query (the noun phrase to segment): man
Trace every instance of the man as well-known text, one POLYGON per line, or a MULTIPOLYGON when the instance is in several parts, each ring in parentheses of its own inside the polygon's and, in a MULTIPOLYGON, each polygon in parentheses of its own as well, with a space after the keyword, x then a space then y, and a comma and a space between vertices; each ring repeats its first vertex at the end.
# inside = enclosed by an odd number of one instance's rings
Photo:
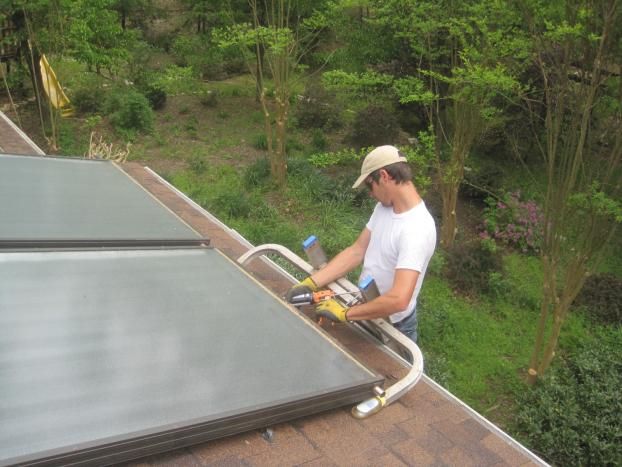
POLYGON ((318 289, 343 276, 363 262, 362 277, 371 276, 377 284, 380 296, 368 302, 346 307, 333 299, 321 302, 316 308, 315 313, 337 322, 387 318, 399 330, 416 342, 417 332, 416 301, 430 260, 436 246, 436 230, 434 221, 412 182, 411 169, 402 153, 394 146, 381 146, 368 153, 363 162, 360 176, 353 185, 355 189, 365 183, 372 197, 378 201, 373 213, 365 228, 354 243, 334 257, 327 265, 288 291, 288 298, 301 292, 318 289))

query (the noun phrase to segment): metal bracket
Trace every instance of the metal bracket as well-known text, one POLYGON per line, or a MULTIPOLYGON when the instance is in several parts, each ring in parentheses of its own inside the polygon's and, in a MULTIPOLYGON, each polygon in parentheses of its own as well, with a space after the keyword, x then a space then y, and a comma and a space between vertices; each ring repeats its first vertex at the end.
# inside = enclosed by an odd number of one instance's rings
MULTIPOLYGON (((408 354, 411 367, 408 373, 401 379, 386 389, 375 387, 376 396, 360 403, 352 409, 352 414, 357 418, 365 418, 377 412, 387 405, 395 401, 412 388, 421 378, 423 374, 423 356, 418 346, 411 340, 383 319, 366 320, 367 325, 375 327, 371 333, 375 338, 377 333, 384 337, 380 341, 385 345, 390 341, 394 342, 408 354)), ((304 273, 313 274, 314 268, 307 262, 286 247, 276 244, 263 244, 250 249, 237 260, 239 264, 245 265, 255 258, 271 253, 280 255, 304 273)), ((346 279, 341 278, 327 286, 338 294, 346 294, 336 298, 347 303, 353 299, 359 292, 357 287, 346 279), (347 295, 348 291, 353 295, 347 295)), ((358 327, 370 333, 364 325, 358 327)))

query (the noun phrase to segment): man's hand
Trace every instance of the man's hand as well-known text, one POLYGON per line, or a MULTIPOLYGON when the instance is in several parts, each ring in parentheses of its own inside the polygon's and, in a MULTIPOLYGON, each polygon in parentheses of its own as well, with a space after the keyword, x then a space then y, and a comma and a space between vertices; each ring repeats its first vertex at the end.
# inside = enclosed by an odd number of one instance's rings
POLYGON ((294 297, 299 296, 306 293, 311 293, 318 290, 317 286, 310 276, 309 276, 294 286, 290 288, 286 294, 285 298, 288 303, 292 303, 294 297))
POLYGON ((346 315, 349 309, 349 308, 341 304, 334 299, 331 299, 320 302, 316 307, 315 310, 316 315, 324 317, 332 321, 337 322, 344 322, 347 320, 346 315))

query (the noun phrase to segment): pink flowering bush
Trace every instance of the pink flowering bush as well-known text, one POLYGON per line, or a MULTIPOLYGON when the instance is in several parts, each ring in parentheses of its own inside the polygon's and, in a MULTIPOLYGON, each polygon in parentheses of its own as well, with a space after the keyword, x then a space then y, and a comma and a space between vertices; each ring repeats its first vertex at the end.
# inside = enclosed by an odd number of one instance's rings
POLYGON ((501 200, 490 198, 485 199, 487 206, 484 210, 484 219, 483 228, 480 234, 480 238, 498 240, 525 253, 539 253, 542 237, 542 226, 543 216, 540 208, 534 200, 522 201, 520 191, 505 194, 501 200))

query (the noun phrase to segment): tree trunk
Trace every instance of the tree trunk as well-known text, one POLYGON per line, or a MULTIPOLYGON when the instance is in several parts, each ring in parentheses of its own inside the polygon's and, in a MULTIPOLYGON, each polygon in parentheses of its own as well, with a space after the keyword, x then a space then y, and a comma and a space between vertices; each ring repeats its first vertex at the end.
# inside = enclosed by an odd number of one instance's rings
MULTIPOLYGON (((461 100, 454 99, 451 106, 447 111, 447 117, 448 123, 446 127, 452 128, 450 145, 451 151, 448 162, 441 161, 440 155, 440 148, 437 149, 437 169, 441 184, 441 194, 443 202, 441 234, 440 243, 445 248, 452 248, 457 232, 457 202, 460 185, 464 177, 464 166, 469 153, 475 141, 486 129, 478 108, 474 104, 461 100)), ((441 115, 437 112, 438 126, 442 128, 441 115)), ((437 130, 437 138, 443 138, 439 130, 437 130)))
POLYGON ((440 242, 444 248, 451 248, 453 245, 457 231, 457 217, 456 213, 457 195, 457 188, 454 186, 447 186, 442 192, 442 200, 443 204, 442 213, 442 220, 440 242))
POLYGON ((265 47, 261 43, 257 45, 256 50, 256 98, 257 102, 260 102, 261 96, 263 89, 263 63, 265 52, 265 47))
POLYGON ((271 163, 272 177, 278 186, 284 186, 287 180, 286 137, 287 133, 286 128, 288 113, 289 101, 285 98, 281 97, 277 99, 276 132, 276 146, 271 163))
MULTIPOLYGON (((545 339, 545 332, 549 314, 550 304, 555 302, 555 288, 551 283, 551 278, 554 277, 551 268, 552 266, 549 258, 545 256, 542 261, 544 270, 542 299, 540 307, 540 316, 536 332, 536 339, 531 358, 527 378, 527 384, 534 385, 539 375, 539 363, 545 339)), ((553 278, 553 283, 556 281, 553 278)))
POLYGON ((449 167, 444 173, 439 175, 442 177, 441 188, 441 194, 443 203, 441 233, 440 243, 445 248, 452 248, 457 232, 457 204, 459 188, 464 174, 464 163, 468 149, 463 147, 456 147, 460 142, 454 142, 449 167))

